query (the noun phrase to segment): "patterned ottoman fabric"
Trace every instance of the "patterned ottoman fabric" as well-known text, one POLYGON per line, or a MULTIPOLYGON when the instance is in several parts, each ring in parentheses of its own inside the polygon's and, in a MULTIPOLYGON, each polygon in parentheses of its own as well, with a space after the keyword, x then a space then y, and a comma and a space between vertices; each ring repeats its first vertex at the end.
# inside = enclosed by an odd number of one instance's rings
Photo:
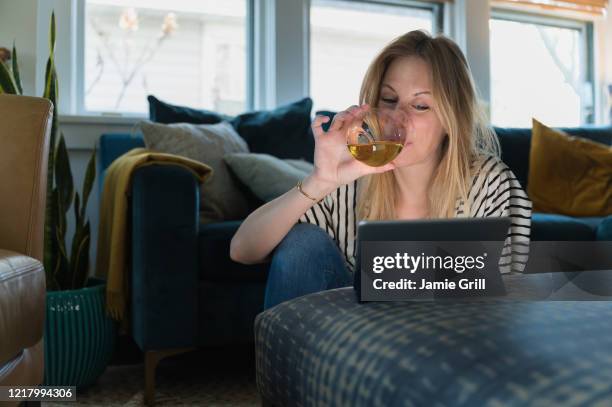
POLYGON ((357 303, 353 288, 343 288, 305 296, 279 305, 259 315, 255 323, 257 382, 263 398, 275 406, 602 406, 612 406, 612 302, 529 302, 484 300, 465 302, 449 302, 357 303))

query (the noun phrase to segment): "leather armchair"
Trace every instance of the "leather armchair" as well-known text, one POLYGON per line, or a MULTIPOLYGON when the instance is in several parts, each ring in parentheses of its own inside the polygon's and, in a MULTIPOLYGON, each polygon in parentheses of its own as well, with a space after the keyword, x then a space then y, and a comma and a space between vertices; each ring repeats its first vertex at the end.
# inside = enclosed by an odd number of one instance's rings
POLYGON ((44 270, 42 264, 49 141, 53 106, 47 99, 0 94, 0 386, 37 385, 42 383, 44 372, 44 350, 43 341, 46 291, 44 270))

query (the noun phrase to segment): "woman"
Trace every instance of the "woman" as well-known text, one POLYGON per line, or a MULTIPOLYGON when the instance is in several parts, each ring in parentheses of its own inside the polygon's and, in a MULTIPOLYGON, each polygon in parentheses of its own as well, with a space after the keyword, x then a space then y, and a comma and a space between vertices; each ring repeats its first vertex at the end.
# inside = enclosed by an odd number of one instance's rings
POLYGON ((530 229, 531 204, 513 173, 499 158, 497 138, 484 121, 466 59, 456 44, 444 36, 432 37, 423 31, 412 31, 396 39, 384 48, 371 64, 362 83, 359 106, 353 106, 335 116, 327 132, 321 128, 328 118, 317 115, 312 124, 315 140, 314 170, 300 185, 256 210, 244 221, 231 242, 231 258, 246 265, 266 261, 273 251, 265 298, 265 308, 304 294, 351 284, 354 267, 356 223, 361 219, 373 220, 509 216, 512 220, 500 261, 501 272, 523 271, 527 258, 530 229), (391 110, 401 109, 408 117, 406 122, 407 138, 405 147, 392 162, 381 167, 370 167, 354 159, 346 147, 345 128, 371 106, 391 110))

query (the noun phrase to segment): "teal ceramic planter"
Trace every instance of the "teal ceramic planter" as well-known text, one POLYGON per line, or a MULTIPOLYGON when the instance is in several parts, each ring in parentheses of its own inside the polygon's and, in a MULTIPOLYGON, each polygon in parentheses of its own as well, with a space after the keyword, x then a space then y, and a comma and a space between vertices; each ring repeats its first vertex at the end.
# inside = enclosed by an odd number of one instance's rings
POLYGON ((44 384, 48 386, 76 386, 80 388, 84 388, 94 383, 104 371, 112 355, 114 348, 117 331, 116 323, 105 313, 105 282, 101 280, 90 279, 87 287, 75 290, 56 291, 48 292, 46 301, 45 352, 45 375, 44 384))

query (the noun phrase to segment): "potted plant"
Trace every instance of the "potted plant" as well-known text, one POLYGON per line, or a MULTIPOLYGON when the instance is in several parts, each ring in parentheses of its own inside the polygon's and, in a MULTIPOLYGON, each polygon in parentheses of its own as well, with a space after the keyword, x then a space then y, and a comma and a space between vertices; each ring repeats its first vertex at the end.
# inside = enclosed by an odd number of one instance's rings
MULTIPOLYGON (((105 369, 112 354, 116 335, 116 323, 105 313, 105 281, 89 278, 90 223, 86 218, 86 208, 95 177, 95 150, 89 160, 80 196, 75 190, 69 157, 63 134, 58 138, 58 113, 57 109, 58 83, 54 61, 55 35, 55 17, 52 13, 49 33, 50 54, 46 65, 44 97, 50 100, 54 105, 48 162, 48 172, 44 240, 44 265, 47 285, 45 341, 45 385, 67 385, 85 387, 93 383, 105 369), (66 242, 67 226, 67 215, 72 206, 74 215, 75 227, 69 252, 66 242)), ((0 59, 0 93, 22 94, 22 89, 15 45, 13 45, 10 67, 0 59)))

